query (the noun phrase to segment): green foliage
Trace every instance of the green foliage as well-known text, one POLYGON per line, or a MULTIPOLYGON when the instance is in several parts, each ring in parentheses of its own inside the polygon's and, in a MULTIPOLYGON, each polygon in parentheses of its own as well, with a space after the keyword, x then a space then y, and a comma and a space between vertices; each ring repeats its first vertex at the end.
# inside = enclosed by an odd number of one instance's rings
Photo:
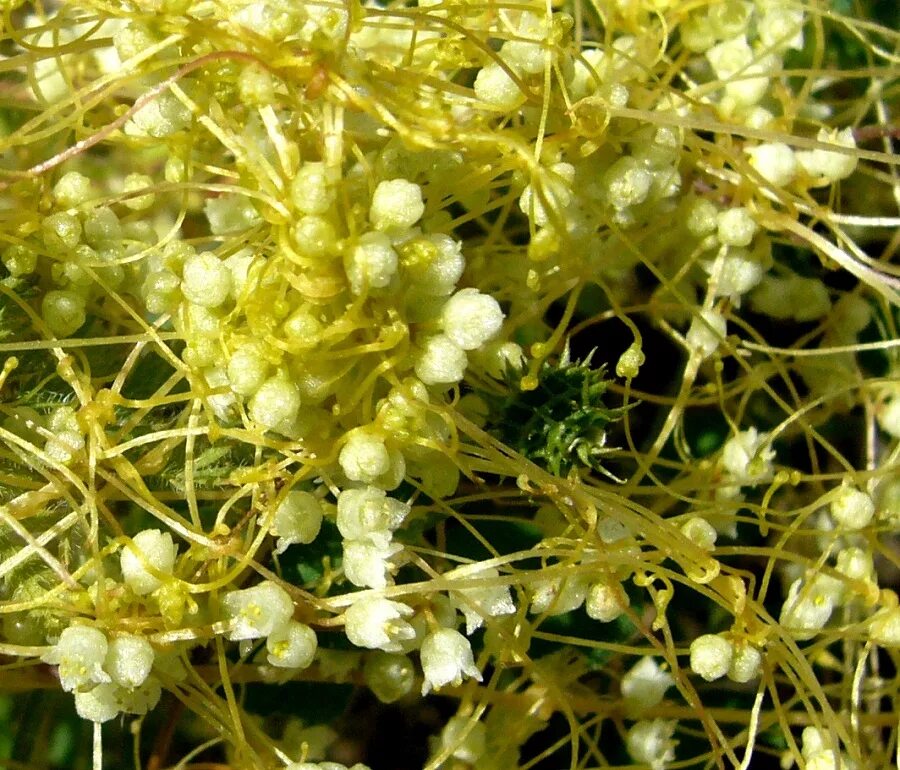
POLYGON ((566 348, 557 364, 545 363, 539 371, 537 387, 523 386, 524 371, 509 368, 506 379, 508 391, 503 397, 485 391, 480 394, 489 405, 487 424, 490 431, 506 444, 555 475, 565 475, 573 468, 581 467, 605 473, 600 460, 607 451, 608 425, 621 419, 626 410, 606 405, 608 382, 605 378, 605 367, 592 368, 590 355, 581 361, 572 361, 566 348))

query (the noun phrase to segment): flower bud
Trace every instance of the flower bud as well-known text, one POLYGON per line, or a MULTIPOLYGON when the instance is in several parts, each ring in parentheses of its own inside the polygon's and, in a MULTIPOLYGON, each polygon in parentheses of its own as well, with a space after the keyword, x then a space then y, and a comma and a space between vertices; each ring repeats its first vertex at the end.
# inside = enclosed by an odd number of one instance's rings
POLYGON ((123 577, 127 585, 138 595, 145 595, 153 592, 162 585, 162 580, 155 574, 172 575, 177 549, 170 534, 157 529, 149 529, 137 533, 121 552, 120 563, 123 577))
POLYGON ((726 675, 731 667, 733 655, 733 647, 727 639, 715 634, 705 634, 694 640, 690 647, 690 664, 693 671, 707 681, 713 681, 726 675))

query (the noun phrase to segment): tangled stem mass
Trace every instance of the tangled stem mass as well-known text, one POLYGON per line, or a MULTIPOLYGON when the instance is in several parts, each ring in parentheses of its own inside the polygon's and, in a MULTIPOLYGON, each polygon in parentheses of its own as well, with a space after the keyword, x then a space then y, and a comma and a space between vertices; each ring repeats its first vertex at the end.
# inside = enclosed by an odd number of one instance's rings
POLYGON ((11 767, 220 767, 305 770, 405 768, 881 768, 896 766, 898 747, 900 445, 897 94, 900 37, 896 10, 871 0, 618 0, 614 2, 171 0, 7 2, 3 5, 0 77, 0 656, 0 762, 11 767))

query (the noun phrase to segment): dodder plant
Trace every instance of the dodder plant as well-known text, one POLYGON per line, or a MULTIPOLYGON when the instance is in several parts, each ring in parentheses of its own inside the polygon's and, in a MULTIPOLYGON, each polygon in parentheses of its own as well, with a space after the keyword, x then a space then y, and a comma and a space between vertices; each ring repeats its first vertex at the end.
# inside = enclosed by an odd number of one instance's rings
POLYGON ((773 0, 368 4, 287 0, 152 0, 3 4, 0 200, 2 204, 0 552, 5 766, 332 768, 361 761, 375 768, 884 768, 897 761, 900 386, 897 382, 897 80, 900 43, 892 4, 773 0))

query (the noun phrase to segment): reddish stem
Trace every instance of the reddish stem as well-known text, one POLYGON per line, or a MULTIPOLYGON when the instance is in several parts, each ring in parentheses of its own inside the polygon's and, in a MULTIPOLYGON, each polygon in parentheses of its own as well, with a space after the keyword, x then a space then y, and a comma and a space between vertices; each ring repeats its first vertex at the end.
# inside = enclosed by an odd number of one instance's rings
POLYGON ((900 138, 900 125, 892 125, 872 124, 872 125, 856 127, 853 131, 854 140, 858 143, 864 143, 874 139, 886 137, 895 138, 900 138))

